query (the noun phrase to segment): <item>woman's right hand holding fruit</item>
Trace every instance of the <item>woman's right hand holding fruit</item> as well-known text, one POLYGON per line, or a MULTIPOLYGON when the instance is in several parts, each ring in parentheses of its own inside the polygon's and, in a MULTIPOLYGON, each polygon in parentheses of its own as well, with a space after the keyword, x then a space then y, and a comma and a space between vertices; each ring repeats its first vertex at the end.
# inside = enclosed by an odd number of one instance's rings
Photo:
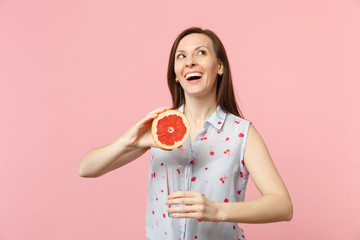
POLYGON ((126 141, 129 148, 145 148, 147 149, 151 147, 158 147, 155 143, 151 134, 151 128, 152 122, 158 115, 158 114, 167 110, 171 108, 169 107, 161 107, 154 110, 149 113, 142 119, 133 126, 122 136, 122 140, 126 141))
POLYGON ((146 152, 151 147, 157 147, 151 135, 151 129, 152 121, 156 118, 158 114, 170 108, 168 107, 161 107, 152 111, 134 125, 124 134, 122 136, 106 146, 96 148, 87 153, 81 161, 79 169, 79 175, 83 177, 98 177, 104 175, 104 174, 120 167, 136 159, 146 152))

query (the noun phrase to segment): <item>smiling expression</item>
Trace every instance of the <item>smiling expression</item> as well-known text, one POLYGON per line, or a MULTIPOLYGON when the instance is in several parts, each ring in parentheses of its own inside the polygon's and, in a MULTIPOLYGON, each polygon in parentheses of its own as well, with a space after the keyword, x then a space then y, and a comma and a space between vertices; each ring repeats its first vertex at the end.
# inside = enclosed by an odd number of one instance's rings
POLYGON ((216 90, 217 76, 223 74, 223 65, 217 57, 213 48, 212 40, 204 34, 194 33, 186 36, 180 41, 176 51, 174 70, 176 75, 176 79, 181 85, 184 90, 185 96, 189 95, 196 96, 201 96, 210 94, 214 94, 216 97, 216 90))

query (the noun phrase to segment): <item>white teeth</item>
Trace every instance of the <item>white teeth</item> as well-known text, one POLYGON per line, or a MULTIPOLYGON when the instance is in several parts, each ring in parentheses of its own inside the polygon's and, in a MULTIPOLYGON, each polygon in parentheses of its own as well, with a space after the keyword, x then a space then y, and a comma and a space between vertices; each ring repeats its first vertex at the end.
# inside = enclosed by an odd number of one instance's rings
POLYGON ((197 76, 202 77, 203 74, 198 72, 194 72, 196 73, 189 73, 185 75, 185 78, 188 79, 191 77, 193 77, 197 76))

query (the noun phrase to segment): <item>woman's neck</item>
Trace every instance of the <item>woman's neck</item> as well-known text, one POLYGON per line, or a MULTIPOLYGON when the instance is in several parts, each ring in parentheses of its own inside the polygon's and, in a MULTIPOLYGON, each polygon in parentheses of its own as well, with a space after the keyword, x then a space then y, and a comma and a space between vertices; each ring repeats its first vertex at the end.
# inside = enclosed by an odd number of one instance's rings
POLYGON ((209 98, 186 98, 186 102, 184 110, 184 113, 192 124, 194 124, 198 126, 202 126, 205 121, 214 113, 217 107, 216 100, 215 98, 207 99, 209 98))

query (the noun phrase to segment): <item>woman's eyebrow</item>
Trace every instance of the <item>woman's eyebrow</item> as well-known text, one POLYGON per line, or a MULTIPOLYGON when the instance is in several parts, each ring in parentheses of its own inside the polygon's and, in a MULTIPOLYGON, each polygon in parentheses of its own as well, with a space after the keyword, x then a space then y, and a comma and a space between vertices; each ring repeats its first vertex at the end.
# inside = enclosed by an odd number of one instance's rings
MULTIPOLYGON (((206 48, 208 47, 205 46, 199 46, 195 48, 195 51, 203 47, 206 48)), ((183 50, 178 50, 175 52, 186 52, 183 50)))

